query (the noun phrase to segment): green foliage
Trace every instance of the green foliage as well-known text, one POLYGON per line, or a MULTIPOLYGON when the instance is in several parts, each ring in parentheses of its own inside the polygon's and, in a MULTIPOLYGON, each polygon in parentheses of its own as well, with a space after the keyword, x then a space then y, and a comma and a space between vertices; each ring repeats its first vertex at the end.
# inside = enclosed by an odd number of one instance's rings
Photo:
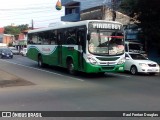
POLYGON ((4 32, 5 34, 9 34, 16 35, 20 33, 20 29, 18 27, 12 26, 6 26, 4 32))
POLYGON ((24 24, 26 25, 20 25, 17 27, 21 30, 19 31, 28 30, 29 29, 28 24, 24 24))
POLYGON ((122 0, 122 2, 120 6, 123 11, 126 11, 123 13, 125 13, 130 16, 133 17, 139 21, 140 21, 140 24, 139 24, 143 31, 144 37, 146 41, 149 45, 155 45, 160 48, 160 17, 159 12, 160 14, 160 9, 159 4, 160 6, 160 0, 128 0, 122 0))
POLYGON ((28 25, 26 23, 26 25, 12 26, 6 26, 4 32, 6 34, 10 34, 15 35, 20 34, 23 30, 27 30, 28 29, 28 25))
POLYGON ((133 14, 137 8, 138 2, 140 0, 122 0, 120 7, 121 11, 126 14, 130 16, 133 16, 133 14))

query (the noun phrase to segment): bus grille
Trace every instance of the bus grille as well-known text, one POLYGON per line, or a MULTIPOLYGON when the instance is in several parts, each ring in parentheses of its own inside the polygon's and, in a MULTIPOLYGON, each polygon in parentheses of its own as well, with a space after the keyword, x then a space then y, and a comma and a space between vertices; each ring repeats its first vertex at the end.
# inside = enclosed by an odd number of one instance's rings
POLYGON ((103 57, 95 57, 99 60, 104 61, 114 61, 118 59, 120 58, 118 57, 113 57, 109 58, 103 57))
POLYGON ((102 70, 113 70, 114 68, 114 66, 109 66, 111 67, 102 67, 102 70))

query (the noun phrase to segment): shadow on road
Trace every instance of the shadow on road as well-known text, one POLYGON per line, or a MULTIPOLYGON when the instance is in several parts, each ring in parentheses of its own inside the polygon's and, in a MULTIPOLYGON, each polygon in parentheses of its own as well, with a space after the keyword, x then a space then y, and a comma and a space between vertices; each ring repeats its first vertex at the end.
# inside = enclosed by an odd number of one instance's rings
POLYGON ((2 70, 1 68, 0 70, 0 88, 9 87, 18 86, 22 86, 35 85, 35 84, 31 82, 18 77, 14 75, 2 70))

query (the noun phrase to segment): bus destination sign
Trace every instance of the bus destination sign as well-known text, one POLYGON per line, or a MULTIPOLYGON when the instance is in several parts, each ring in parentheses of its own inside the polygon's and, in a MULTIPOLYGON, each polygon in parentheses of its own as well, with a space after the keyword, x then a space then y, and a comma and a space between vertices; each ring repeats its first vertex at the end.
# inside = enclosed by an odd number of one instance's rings
POLYGON ((107 29, 120 30, 122 26, 123 25, 118 24, 108 23, 93 23, 92 26, 93 24, 93 28, 102 29, 107 29))

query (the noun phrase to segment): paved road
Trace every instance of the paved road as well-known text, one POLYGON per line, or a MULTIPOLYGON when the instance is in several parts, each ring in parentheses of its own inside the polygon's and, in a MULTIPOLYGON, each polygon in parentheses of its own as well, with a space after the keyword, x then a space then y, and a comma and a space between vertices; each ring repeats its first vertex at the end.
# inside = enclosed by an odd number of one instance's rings
MULTIPOLYGON (((20 56, 16 56, 12 59, 0 60, 0 67, 3 71, 7 72, 24 80, 34 83, 34 85, 8 87, 0 88, 0 110, 7 111, 15 110, 20 111, 24 110, 35 111, 39 110, 42 111, 141 111, 145 110, 150 111, 156 111, 160 110, 160 104, 159 106, 160 96, 159 92, 160 90, 160 75, 153 76, 143 75, 133 76, 129 74, 123 73, 117 74, 109 73, 104 76, 91 75, 81 74, 74 76, 68 74, 65 69, 56 68, 50 67, 43 69, 39 69, 36 62, 30 60, 25 57, 20 56)), ((85 118, 88 119, 94 119, 92 118, 85 118)))

